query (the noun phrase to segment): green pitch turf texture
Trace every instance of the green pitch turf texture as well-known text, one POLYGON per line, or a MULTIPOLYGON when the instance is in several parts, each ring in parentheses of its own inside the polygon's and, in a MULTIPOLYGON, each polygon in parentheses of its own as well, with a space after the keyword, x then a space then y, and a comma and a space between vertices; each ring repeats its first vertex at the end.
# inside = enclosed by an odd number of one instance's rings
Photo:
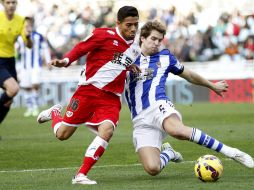
MULTIPOLYGON (((156 189, 161 190, 175 190, 179 189, 204 190, 215 189, 217 190, 254 189, 254 169, 249 169, 213 151, 192 143, 178 140, 168 137, 165 141, 169 141, 174 148, 182 153, 186 162, 178 164, 171 163, 164 169, 160 175, 153 177, 145 173, 142 167, 139 163, 138 158, 134 151, 132 143, 132 126, 129 117, 129 112, 126 106, 123 106, 119 125, 106 152, 89 174, 90 178, 97 181, 97 185, 90 186, 74 185, 71 184, 71 179, 82 162, 85 149, 95 136, 89 130, 82 126, 77 131, 68 141, 60 141, 55 138, 49 123, 38 125, 35 118, 23 118, 24 109, 12 109, 4 122, 0 125, 0 190, 51 190, 92 189, 107 190, 152 190, 156 189), (197 179, 194 174, 194 160, 205 154, 213 154, 217 156, 223 161, 224 171, 222 178, 218 181, 214 183, 204 183, 197 179)), ((182 113, 184 124, 201 129, 224 143, 238 148, 249 153, 254 157, 254 104, 209 104, 202 103, 190 105, 176 105, 177 109, 182 113)))

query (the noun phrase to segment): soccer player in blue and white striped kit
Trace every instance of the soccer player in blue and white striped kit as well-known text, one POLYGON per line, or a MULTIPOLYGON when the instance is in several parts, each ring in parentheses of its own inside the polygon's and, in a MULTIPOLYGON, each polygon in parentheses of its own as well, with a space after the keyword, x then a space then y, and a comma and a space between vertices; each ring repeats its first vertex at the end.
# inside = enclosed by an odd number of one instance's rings
POLYGON ((25 102, 27 109, 25 113, 24 112, 24 117, 35 116, 39 115, 39 92, 41 81, 41 77, 43 62, 48 63, 50 62, 51 58, 50 52, 48 46, 46 39, 39 33, 35 30, 34 23, 34 19, 32 15, 28 15, 30 16, 25 17, 26 23, 29 24, 32 29, 31 38, 33 42, 33 48, 30 49, 25 46, 23 39, 19 37, 16 44, 18 53, 20 58, 18 62, 20 63, 19 66, 20 70, 19 74, 20 86, 24 91, 24 96, 25 102))
POLYGON ((206 87, 212 90, 219 96, 223 96, 223 92, 227 92, 228 84, 224 81, 213 83, 207 80, 196 73, 184 67, 169 50, 166 49, 159 51, 160 46, 166 32, 165 28, 159 21, 148 21, 141 29, 139 41, 142 53, 135 63, 143 71, 139 74, 128 73, 126 84, 125 97, 131 112, 132 120, 134 126, 133 137, 133 142, 141 161, 145 171, 151 175, 158 175, 164 167, 171 161, 180 163, 183 159, 181 154, 173 149, 169 143, 162 144, 164 138, 167 134, 180 140, 187 140, 206 147, 221 153, 228 157, 233 159, 250 168, 254 168, 254 163, 251 156, 235 148, 230 147, 226 145, 202 131, 198 129, 189 127, 183 124, 181 114, 175 109, 173 104, 166 95, 165 89, 165 85, 169 72, 181 77, 194 84, 206 87))

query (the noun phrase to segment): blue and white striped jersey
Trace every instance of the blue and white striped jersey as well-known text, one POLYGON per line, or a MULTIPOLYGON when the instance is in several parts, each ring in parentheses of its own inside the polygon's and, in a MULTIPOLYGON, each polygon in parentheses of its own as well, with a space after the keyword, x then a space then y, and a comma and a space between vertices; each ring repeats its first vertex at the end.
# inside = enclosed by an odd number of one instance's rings
POLYGON ((39 69, 42 67, 43 63, 43 57, 47 63, 49 62, 51 58, 49 49, 47 43, 41 34, 35 31, 33 31, 31 35, 31 38, 33 42, 33 47, 30 49, 26 47, 21 37, 18 38, 17 43, 17 50, 19 55, 20 53, 20 58, 19 63, 21 63, 20 68, 23 69, 39 69))
POLYGON ((134 62, 141 68, 142 72, 138 76, 133 74, 132 72, 129 72, 126 80, 125 93, 125 98, 131 112, 132 118, 133 118, 143 110, 149 107, 150 105, 159 100, 170 100, 166 95, 165 85, 167 77, 170 72, 176 75, 183 73, 184 67, 169 50, 165 49, 156 54, 146 57, 142 55, 134 62))

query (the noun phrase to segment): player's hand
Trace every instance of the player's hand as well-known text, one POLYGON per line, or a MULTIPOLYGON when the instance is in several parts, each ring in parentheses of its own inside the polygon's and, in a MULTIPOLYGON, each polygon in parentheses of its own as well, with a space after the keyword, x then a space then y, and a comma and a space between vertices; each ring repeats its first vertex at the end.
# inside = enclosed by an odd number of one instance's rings
POLYGON ((141 72, 140 66, 139 68, 136 64, 132 64, 128 66, 127 69, 127 70, 131 71, 136 74, 138 73, 142 73, 141 72))
POLYGON ((218 95, 222 97, 224 97, 223 92, 227 92, 228 90, 229 85, 228 84, 225 80, 224 80, 214 83, 214 86, 213 91, 218 95))
POLYGON ((65 67, 67 65, 67 61, 64 59, 61 60, 57 59, 53 59, 55 60, 51 60, 48 65, 51 65, 57 67, 65 67))

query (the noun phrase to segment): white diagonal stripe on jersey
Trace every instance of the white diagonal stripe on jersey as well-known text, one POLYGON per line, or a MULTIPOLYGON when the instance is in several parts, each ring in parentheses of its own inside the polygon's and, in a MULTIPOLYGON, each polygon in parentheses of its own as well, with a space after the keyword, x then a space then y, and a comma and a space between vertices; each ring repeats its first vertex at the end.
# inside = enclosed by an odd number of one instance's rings
MULTIPOLYGON (((143 108, 142 103, 142 99, 143 87, 143 83, 138 83, 138 81, 135 88, 135 92, 137 93, 135 93, 136 111, 137 113, 141 112, 143 108)), ((150 57, 149 57, 146 59, 145 57, 141 56, 140 62, 146 61, 148 63, 146 64, 140 64, 140 69, 143 71, 148 68, 150 60, 150 57)))
POLYGON ((118 64, 113 63, 110 61, 105 64, 96 72, 94 76, 93 76, 87 80, 85 76, 83 76, 80 78, 79 85, 83 85, 92 84, 98 88, 101 89, 105 86, 111 82, 115 80, 115 78, 121 74, 122 72, 123 71, 127 69, 123 66, 118 64))
MULTIPOLYGON (((135 43, 132 44, 132 45, 125 50, 122 54, 120 58, 119 63, 114 63, 114 60, 109 61, 103 65, 98 69, 94 75, 87 79, 86 80, 86 76, 81 77, 79 81, 79 85, 86 85, 91 84, 96 87, 100 89, 104 88, 107 85, 115 81, 116 78, 123 72, 127 70, 126 66, 127 66, 132 62, 127 62, 131 60, 133 63, 140 54, 140 50, 139 46, 135 43)), ((123 84, 118 84, 123 87, 124 87, 124 82, 123 84)), ((86 69, 83 74, 86 75, 86 69)), ((118 92, 121 93, 123 92, 118 92)))

